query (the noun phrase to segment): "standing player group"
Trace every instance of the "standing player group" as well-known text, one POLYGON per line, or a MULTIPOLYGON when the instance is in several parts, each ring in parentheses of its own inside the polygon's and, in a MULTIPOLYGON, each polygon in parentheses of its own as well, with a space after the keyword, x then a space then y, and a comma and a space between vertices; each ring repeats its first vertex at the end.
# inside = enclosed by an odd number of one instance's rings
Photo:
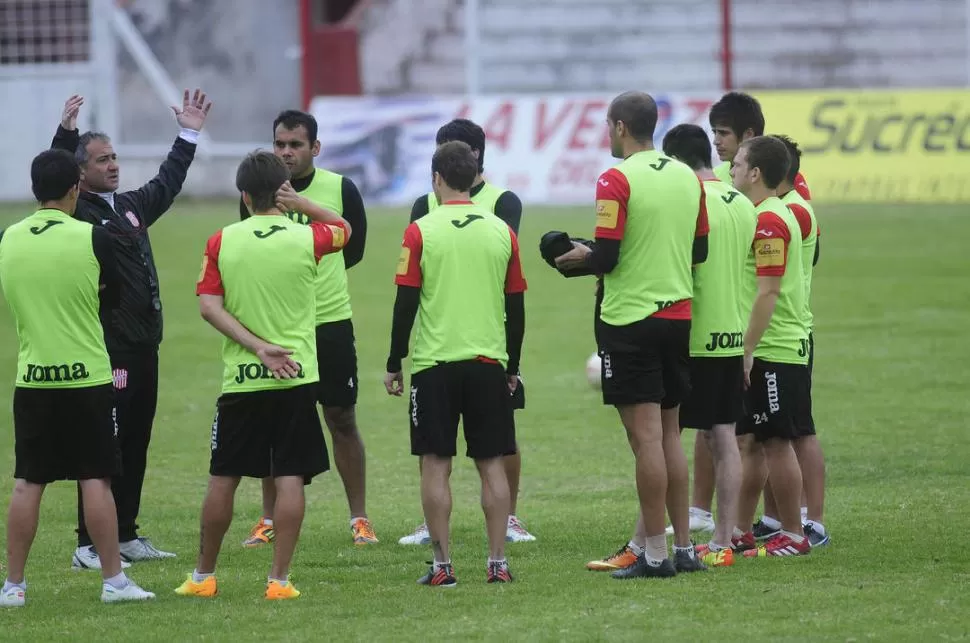
POLYGON ((710 120, 722 165, 712 169, 709 138, 701 127, 685 124, 672 128, 664 138, 662 154, 652 148, 657 106, 648 95, 628 92, 610 105, 609 124, 614 155, 625 160, 601 176, 597 186, 597 223, 595 243, 576 243, 555 262, 568 277, 580 270, 603 276, 595 329, 601 357, 604 402, 617 407, 637 462, 637 483, 641 512, 632 539, 611 556, 588 563, 588 570, 612 571, 615 578, 666 577, 682 572, 734 564, 735 551, 749 557, 802 555, 829 542, 822 520, 824 464, 811 415, 811 380, 814 346, 809 298, 812 272, 817 261, 819 230, 799 168, 798 144, 784 136, 764 136, 764 120, 759 103, 747 94, 729 93, 711 107, 710 120), (695 443, 694 506, 688 506, 688 479, 678 436, 684 427, 702 431, 695 443), (693 547, 689 531, 714 531, 711 542, 693 547), (762 492, 765 498, 765 515, 756 523, 754 518, 762 492), (674 535, 674 557, 668 558, 665 535, 674 535), (715 487, 718 500, 717 520, 710 511, 715 487), (665 504, 672 525, 662 529, 665 504))
MULTIPOLYGON (((44 485, 60 479, 79 480, 79 545, 71 562, 76 569, 99 569, 104 577, 102 600, 144 600, 155 596, 132 583, 121 570, 134 562, 174 557, 135 532, 157 393, 157 350, 161 337, 161 300, 147 229, 167 210, 179 192, 194 155, 196 141, 211 105, 198 89, 175 113, 182 130, 156 177, 137 191, 118 193, 119 165, 108 135, 98 132, 77 133, 76 122, 84 98, 72 96, 66 103, 52 150, 36 158, 31 176, 41 209, 9 230, 0 246, 0 279, 16 321, 21 350, 15 405, 17 483, 8 520, 8 576, 0 594, 0 606, 20 606, 26 601, 25 564, 37 523, 37 510, 44 485), (62 254, 61 271, 76 253, 77 266, 57 284, 78 299, 76 307, 65 297, 48 301, 37 292, 57 293, 45 284, 59 277, 44 271, 22 271, 20 256, 62 254), (63 437, 66 425, 78 429, 63 437), (73 413, 70 423, 58 413, 73 413)), ((288 109, 273 122, 274 152, 249 155, 237 173, 241 221, 220 231, 207 243, 197 291, 202 317, 224 335, 224 378, 211 437, 210 483, 202 509, 199 558, 195 570, 176 591, 179 595, 212 596, 218 592, 214 565, 231 520, 234 492, 242 477, 261 477, 264 511, 243 546, 274 545, 274 559, 266 585, 266 598, 285 599, 300 595, 287 579, 303 516, 303 486, 330 465, 315 404, 321 404, 349 505, 351 537, 356 546, 379 542, 365 508, 365 453, 355 414, 358 383, 355 342, 346 272, 363 258, 367 220, 360 193, 350 179, 313 166, 320 149, 316 122, 310 114, 288 109)), ((458 195, 482 213, 468 218, 505 221, 507 262, 518 253, 515 235, 522 209, 516 194, 487 184, 482 176, 485 147, 484 130, 467 120, 456 120, 440 128, 438 144, 453 143, 450 156, 434 161, 447 165, 433 193, 419 198, 412 214, 416 230, 432 226, 449 198, 458 195)), ((491 536, 490 581, 511 581, 503 553, 504 543, 536 540, 515 516, 520 464, 511 409, 525 407, 515 358, 515 386, 504 376, 498 406, 509 406, 507 435, 474 458, 497 496, 488 517, 491 536), (499 481, 506 481, 512 492, 501 493, 499 481), (501 454, 489 453, 501 441, 501 454)), ((500 304, 502 334, 490 339, 492 361, 506 363, 505 304, 500 304)), ((510 291, 512 324, 525 328, 521 290, 510 291)), ((401 544, 431 544, 432 517, 401 544)), ((453 349, 418 336, 415 345, 432 354, 453 349)), ((446 450, 429 438, 427 457, 447 458, 446 450)), ((421 459, 422 484, 436 468, 421 459)), ((425 285, 414 312, 427 306, 425 285)), ((522 277, 509 288, 525 288, 522 277)))
MULTIPOLYGON (((621 577, 666 576, 732 564, 734 550, 751 555, 799 555, 829 540, 821 521, 824 467, 811 416, 812 321, 808 298, 819 232, 798 167, 798 146, 786 137, 765 137, 760 107, 751 96, 729 93, 710 111, 716 146, 725 164, 712 170, 708 135, 699 127, 681 124, 666 135, 662 153, 652 146, 658 111, 650 95, 629 92, 612 101, 608 119, 613 155, 623 160, 596 182, 596 240, 570 243, 547 259, 567 275, 596 275, 599 283, 595 331, 602 359, 603 402, 617 407, 634 453, 640 515, 631 541, 613 556, 587 565, 621 577), (680 440, 684 426, 702 430, 695 457, 695 502, 689 502, 689 471, 680 440), (689 534, 708 523, 714 487, 718 498, 717 528, 710 543, 695 548, 689 534), (669 513, 675 548, 669 557, 664 524, 669 513), (763 490, 766 512, 756 524, 753 517, 763 490)), ((146 228, 167 210, 180 190, 210 105, 199 91, 175 111, 182 130, 158 176, 138 191, 117 193, 118 165, 106 134, 76 132, 80 97, 69 98, 54 147, 35 159, 31 177, 41 209, 0 237, 0 278, 21 343, 15 399, 16 484, 8 522, 8 574, 0 596, 0 606, 20 606, 27 600, 24 573, 44 485, 63 478, 79 482, 79 541, 74 567, 102 569, 104 601, 153 599, 124 575, 131 562, 172 556, 135 532, 157 385, 157 346, 161 339, 161 302, 146 228), (55 252, 64 258, 57 273, 20 270, 23 257, 55 252), (136 380, 151 402, 131 398, 136 380)), ((198 561, 176 594, 210 598, 218 593, 215 568, 241 477, 261 478, 264 510, 243 546, 273 545, 274 555, 265 590, 266 599, 297 598, 288 573, 304 516, 304 486, 330 466, 317 404, 321 405, 348 502, 352 540, 357 546, 378 543, 365 503, 365 449, 356 423, 357 359, 346 271, 363 259, 367 220, 360 193, 349 179, 313 166, 320 149, 315 119, 304 112, 285 111, 273 122, 274 152, 255 152, 242 161, 237 172, 241 220, 214 234, 206 245, 197 291, 202 317, 223 335, 223 384, 211 433, 210 481, 202 509, 198 561)), ((433 192, 416 199, 402 245, 385 383, 388 395, 404 395, 403 359, 412 354, 408 409, 412 453, 418 457, 424 522, 400 544, 430 544, 435 558, 420 584, 449 587, 458 583, 449 555, 450 479, 459 422, 481 478, 488 542, 487 583, 512 582, 504 543, 535 541, 516 515, 521 466, 514 414, 526 402, 519 364, 525 327, 524 281, 516 235, 523 208, 517 196, 484 180, 485 131, 469 120, 456 119, 440 128, 432 164, 433 192)))

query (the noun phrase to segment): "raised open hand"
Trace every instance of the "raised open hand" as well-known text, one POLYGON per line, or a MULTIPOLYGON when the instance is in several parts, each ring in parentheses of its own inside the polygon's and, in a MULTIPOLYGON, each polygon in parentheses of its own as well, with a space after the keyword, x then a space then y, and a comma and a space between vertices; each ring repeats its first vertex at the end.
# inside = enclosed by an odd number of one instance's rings
POLYGON ((61 118, 61 127, 66 130, 71 131, 77 129, 77 120, 80 108, 84 102, 83 96, 77 95, 72 95, 65 103, 61 118))
POLYGON ((201 130, 213 103, 206 101, 206 94, 197 88, 190 100, 190 93, 188 89, 184 90, 183 102, 181 110, 175 106, 171 107, 178 123, 181 127, 197 131, 201 130))

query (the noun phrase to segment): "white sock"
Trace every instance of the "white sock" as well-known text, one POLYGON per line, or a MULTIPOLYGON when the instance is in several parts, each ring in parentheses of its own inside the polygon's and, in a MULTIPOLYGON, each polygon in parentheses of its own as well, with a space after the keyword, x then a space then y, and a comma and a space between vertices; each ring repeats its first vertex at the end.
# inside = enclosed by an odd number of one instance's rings
POLYGON ((713 518, 713 514, 706 510, 700 508, 694 507, 689 507, 689 514, 693 516, 699 516, 710 519, 713 518))
POLYGON ((791 532, 786 531, 782 531, 782 533, 790 538, 794 542, 797 544, 801 544, 805 539, 804 535, 800 534, 796 534, 791 532))
POLYGON ((498 563, 499 564, 507 564, 507 559, 505 558, 498 560, 490 558, 488 558, 488 564, 498 563))
POLYGON ((824 525, 822 523, 815 521, 806 521, 806 525, 812 525, 813 529, 822 536, 825 536, 826 533, 824 525))
POLYGON ((666 534, 662 534, 654 536, 647 536, 644 554, 646 561, 650 566, 655 567, 659 566, 668 556, 666 534))
POLYGON ((715 552, 725 550, 730 548, 730 545, 724 545, 716 543, 713 540, 708 543, 708 551, 715 552))
POLYGON ((288 583, 288 579, 275 579, 271 577, 268 577, 268 583, 270 582, 274 582, 274 581, 285 587, 288 583))
POLYGON ((6 592, 14 588, 18 588, 25 591, 27 586, 25 579, 19 583, 13 583, 7 579, 4 583, 2 589, 3 592, 6 592))
POLYGON ((262 519, 262 523, 267 526, 273 526, 273 519, 267 517, 263 517, 262 519))
POLYGON ((773 530, 781 530, 782 524, 777 519, 764 515, 761 520, 766 526, 773 530))
POLYGON ((433 569, 436 570, 442 567, 447 565, 451 565, 451 563, 450 558, 448 561, 440 562, 436 560, 433 563, 433 569))
POLYGON ((735 538, 741 538, 744 536, 744 532, 738 528, 736 526, 733 530, 732 536, 735 538))
POLYGON ((127 586, 129 581, 124 572, 122 571, 117 575, 113 577, 104 579, 104 583, 109 585, 116 589, 122 589, 127 586))
POLYGON ((803 522, 807 519, 808 509, 806 506, 804 506, 800 508, 801 517, 803 522))
POLYGON ((627 544, 627 547, 637 556, 642 555, 644 551, 644 547, 637 544, 634 540, 630 540, 627 544))
POLYGON ((192 578, 193 582, 197 583, 201 583, 205 581, 208 577, 214 576, 214 572, 208 573, 200 573, 195 569, 192 574, 192 578))
POLYGON ((695 553, 694 546, 690 545, 686 547, 682 547, 674 545, 673 549, 675 554, 679 552, 686 552, 691 559, 695 558, 695 553))

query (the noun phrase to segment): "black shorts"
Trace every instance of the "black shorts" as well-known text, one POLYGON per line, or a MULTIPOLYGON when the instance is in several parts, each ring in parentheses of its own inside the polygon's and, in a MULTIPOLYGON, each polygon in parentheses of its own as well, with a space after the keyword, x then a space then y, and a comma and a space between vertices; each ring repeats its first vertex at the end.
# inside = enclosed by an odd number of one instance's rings
POLYGON ((107 479, 121 474, 121 456, 118 442, 113 385, 109 383, 99 386, 79 388, 14 388, 13 407, 15 439, 15 478, 38 484, 45 484, 60 480, 107 479))
POLYGON ((796 418, 795 437, 804 437, 816 435, 816 431, 812 409, 812 377, 814 361, 814 341, 813 334, 809 333, 809 359, 807 369, 808 372, 800 392, 799 399, 799 410, 796 418))
POLYGON ((515 454, 515 431, 512 405, 505 372, 501 364, 474 360, 443 363, 411 375, 409 413, 410 417, 412 454, 451 457, 457 455, 457 438, 459 418, 463 425, 467 456, 474 459, 486 459, 515 454))
POLYGON ((680 410, 680 427, 704 430, 711 430, 716 425, 727 425, 737 423, 743 415, 742 397, 744 392, 743 381, 743 356, 730 356, 726 357, 690 357, 690 394, 680 410))
POLYGON ((262 478, 267 477, 302 476, 308 485, 312 477, 329 470, 329 457, 316 405, 316 383, 289 388, 224 394, 219 398, 211 435, 210 475, 217 476, 262 478))
POLYGON ((755 357, 750 375, 751 384, 744 397, 744 415, 738 426, 738 434, 753 434, 758 441, 762 442, 773 438, 789 440, 799 437, 796 422, 799 413, 803 388, 808 377, 807 366, 802 365, 767 362, 755 357))
POLYGON ((674 408, 687 399, 690 391, 689 366, 689 347, 690 321, 648 317, 637 322, 624 326, 613 326, 599 320, 597 336, 602 364, 601 378, 604 403, 608 405, 627 405, 647 403, 660 403, 663 409, 674 408))
POLYGON ((323 407, 348 408, 356 405, 358 393, 358 376, 354 329, 351 319, 320 324, 316 328, 316 345, 319 374, 318 392, 317 399, 323 407))

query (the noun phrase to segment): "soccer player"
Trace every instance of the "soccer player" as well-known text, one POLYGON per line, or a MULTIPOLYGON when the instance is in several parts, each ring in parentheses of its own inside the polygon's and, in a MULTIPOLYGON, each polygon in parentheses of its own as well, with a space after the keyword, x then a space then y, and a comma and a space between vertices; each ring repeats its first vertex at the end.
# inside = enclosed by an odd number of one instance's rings
MULTIPOLYGON (((794 187, 800 165, 801 151, 795 141, 785 135, 774 135, 786 145, 792 162, 792 167, 778 189, 779 197, 797 217, 802 231, 802 270, 805 288, 805 302, 803 317, 809 332, 808 378, 796 423, 796 439, 792 442, 803 474, 803 496, 807 502, 801 507, 805 532, 814 547, 827 545, 830 540, 823 523, 825 480, 825 469, 824 456, 817 437, 812 411, 811 389, 814 358, 813 314, 810 305, 810 299, 813 271, 819 259, 819 242, 820 228, 812 206, 794 187)), ((775 519, 776 511, 771 495, 766 492, 764 523, 771 519, 780 528, 775 519)))
MULTIPOLYGON (((366 462, 364 444, 357 425, 358 369, 347 270, 360 262, 363 256, 366 236, 366 216, 360 192, 351 179, 314 166, 314 159, 320 152, 317 120, 309 113, 286 109, 273 122, 274 152, 290 170, 292 187, 305 198, 342 216, 354 231, 353 237, 341 251, 323 257, 319 263, 315 293, 316 348, 319 371, 318 402, 323 406, 323 416, 333 442, 334 461, 344 487, 350 511, 350 528, 355 546, 379 542, 366 512, 366 462)), ((262 481, 263 515, 242 545, 253 548, 273 541, 274 535, 273 508, 276 500, 274 479, 269 476, 262 481)), ((297 212, 286 212, 286 216, 299 223, 309 223, 309 218, 297 212)), ((240 201, 240 217, 244 220, 250 216, 248 208, 240 201)))
MULTIPOLYGON (((719 157, 723 162, 714 168, 715 176, 727 184, 731 184, 730 167, 741 143, 753 137, 764 135, 765 119, 760 103, 751 95, 740 92, 729 92, 711 106, 709 114, 709 123, 714 135, 714 144, 719 157)), ((694 483, 690 513, 690 527, 692 531, 711 531, 715 528, 711 511, 715 485, 712 455, 705 440, 696 440, 694 446, 694 483)), ((794 185, 805 200, 811 199, 809 189, 801 174, 796 173, 794 185)), ((778 532, 767 529, 760 521, 755 525, 754 532, 759 539, 769 538, 778 532)), ((770 489, 765 493, 766 503, 770 503, 770 489)), ((672 533, 672 528, 668 528, 668 533, 672 533)))
POLYGON ((641 549, 634 565, 613 572, 613 578, 670 577, 679 572, 706 569, 696 556, 688 534, 688 470, 680 439, 679 407, 689 392, 689 343, 692 291, 691 265, 706 259, 708 226, 703 186, 689 167, 654 150, 653 141, 658 109, 651 95, 629 91, 612 100, 607 116, 612 154, 623 162, 601 175, 596 186, 597 220, 594 249, 573 241, 573 249, 555 260, 560 268, 588 267, 594 274, 603 274, 602 302, 597 321, 597 339, 602 360, 602 386, 604 403, 616 406, 636 459, 636 480, 642 518, 634 545, 641 549), (664 529, 666 505, 675 529, 674 561, 669 560, 664 529))
POLYGON ((804 284, 802 276, 802 230, 796 215, 777 196, 778 187, 787 175, 790 164, 789 155, 784 143, 773 137, 758 136, 742 144, 732 164, 731 173, 734 186, 754 203, 759 216, 753 243, 753 256, 756 272, 755 292, 748 325, 744 335, 745 414, 739 427, 739 434, 746 436, 742 452, 744 467, 738 525, 752 525, 759 495, 764 485, 764 462, 778 509, 782 530, 764 544, 752 549, 753 534, 734 532, 746 556, 787 556, 809 554, 812 545, 804 535, 799 511, 802 486, 801 471, 793 448, 802 390, 808 377, 808 334, 804 319, 804 284))
POLYGON ((737 520, 737 507, 741 478, 741 460, 735 433, 737 421, 742 417, 743 371, 743 334, 748 320, 743 316, 747 260, 755 230, 757 215, 751 202, 727 184, 718 180, 712 172, 709 138, 700 126, 681 123, 666 134, 663 144, 664 153, 689 165, 704 183, 710 232, 708 259, 694 269, 694 295, 690 339, 691 393, 681 409, 681 426, 699 429, 702 433, 696 438, 705 440, 714 456, 718 509, 715 532, 701 559, 709 566, 729 566, 733 564, 732 536, 737 520))
POLYGON ((31 166, 32 192, 41 206, 34 214, 0 232, 0 285, 13 317, 19 341, 18 372, 13 399, 15 443, 15 485, 9 508, 7 528, 8 573, 0 594, 0 607, 22 607, 26 601, 25 566, 38 525, 41 499, 47 484, 60 480, 78 480, 88 529, 103 559, 101 601, 112 602, 151 599, 155 597, 127 578, 121 567, 116 510, 110 480, 119 473, 120 464, 111 370, 99 313, 118 304, 121 285, 111 241, 106 231, 73 218, 79 195, 80 168, 71 153, 52 149, 37 156, 31 166))
MULTIPOLYGON (((212 104, 197 88, 192 96, 185 90, 181 109, 172 107, 180 132, 156 176, 137 190, 119 192, 119 162, 109 137, 101 132, 77 133, 77 119, 84 97, 73 96, 66 101, 61 122, 51 146, 74 153, 81 167, 81 191, 75 215, 77 219, 105 229, 114 239, 124 289, 119 306, 104 318, 106 343, 111 361, 122 463, 122 474, 112 477, 112 489, 117 507, 121 555, 125 561, 135 562, 175 557, 174 553, 158 550, 149 539, 139 536, 137 521, 158 394, 158 351, 162 338, 162 309, 157 271, 147 230, 170 208, 181 189, 196 150, 196 142, 212 104)), ((78 499, 78 545, 71 560, 73 569, 101 569, 100 559, 86 528, 83 503, 78 499)))
POLYGON ((307 303, 314 300, 318 264, 324 256, 342 250, 352 230, 345 220, 296 193, 287 183, 291 172, 273 153, 257 151, 244 158, 237 171, 236 185, 253 216, 222 229, 207 240, 197 289, 202 317, 223 335, 223 383, 211 434, 210 481, 202 509, 199 554, 196 569, 175 592, 183 596, 214 597, 218 592, 215 569, 222 540, 231 523, 235 492, 242 476, 260 478, 273 477, 276 486, 273 560, 264 597, 271 600, 298 598, 300 594, 288 580, 289 567, 297 543, 305 509, 304 485, 329 468, 327 449, 316 408, 318 373, 316 362, 314 308, 307 303), (299 212, 314 221, 308 225, 292 221, 283 212, 299 212))
MULTIPOLYGON (((709 113, 709 123, 714 135, 715 148, 722 163, 714 168, 715 176, 725 183, 731 184, 730 166, 741 144, 752 137, 764 135, 765 119, 760 103, 751 95, 741 92, 729 92, 711 106, 709 113)), ((810 191, 804 177, 796 171, 794 187, 805 200, 811 200, 810 191)))
POLYGON ((524 293, 527 285, 522 273, 517 237, 510 227, 487 209, 473 204, 469 194, 480 168, 470 146, 457 140, 439 145, 432 159, 433 186, 439 205, 406 228, 396 275, 397 292, 393 316, 391 345, 384 382, 388 393, 399 397, 403 391, 402 359, 408 355, 408 341, 415 317, 419 320, 412 359, 409 408, 412 454, 421 458, 421 498, 434 556, 430 570, 417 582, 431 586, 454 586, 457 582, 449 553, 449 525, 452 501, 449 481, 456 444, 459 418, 463 425, 468 457, 473 459, 480 474, 488 540, 487 583, 512 582, 505 551, 510 495, 503 457, 515 449, 515 427, 510 393, 518 386, 518 369, 524 330, 524 293))
MULTIPOLYGON (((496 187, 486 182, 483 175, 486 138, 484 130, 478 125, 468 119, 455 119, 439 128, 436 137, 436 145, 452 141, 460 141, 469 145, 476 156, 478 164, 478 173, 470 191, 470 198, 473 203, 488 210, 507 223, 514 233, 518 234, 522 211, 522 203, 514 192, 496 187)), ((530 533, 516 515, 521 471, 521 454, 516 443, 514 453, 505 455, 503 459, 510 487, 511 501, 506 537, 507 542, 532 542, 536 537, 530 533)), ((434 192, 417 198, 412 207, 410 221, 414 222, 439 205, 434 192)), ((426 524, 421 524, 414 532, 399 539, 399 544, 430 544, 430 535, 426 524)), ((519 383, 512 395, 513 410, 523 409, 525 405, 525 390, 520 376, 519 383)))

